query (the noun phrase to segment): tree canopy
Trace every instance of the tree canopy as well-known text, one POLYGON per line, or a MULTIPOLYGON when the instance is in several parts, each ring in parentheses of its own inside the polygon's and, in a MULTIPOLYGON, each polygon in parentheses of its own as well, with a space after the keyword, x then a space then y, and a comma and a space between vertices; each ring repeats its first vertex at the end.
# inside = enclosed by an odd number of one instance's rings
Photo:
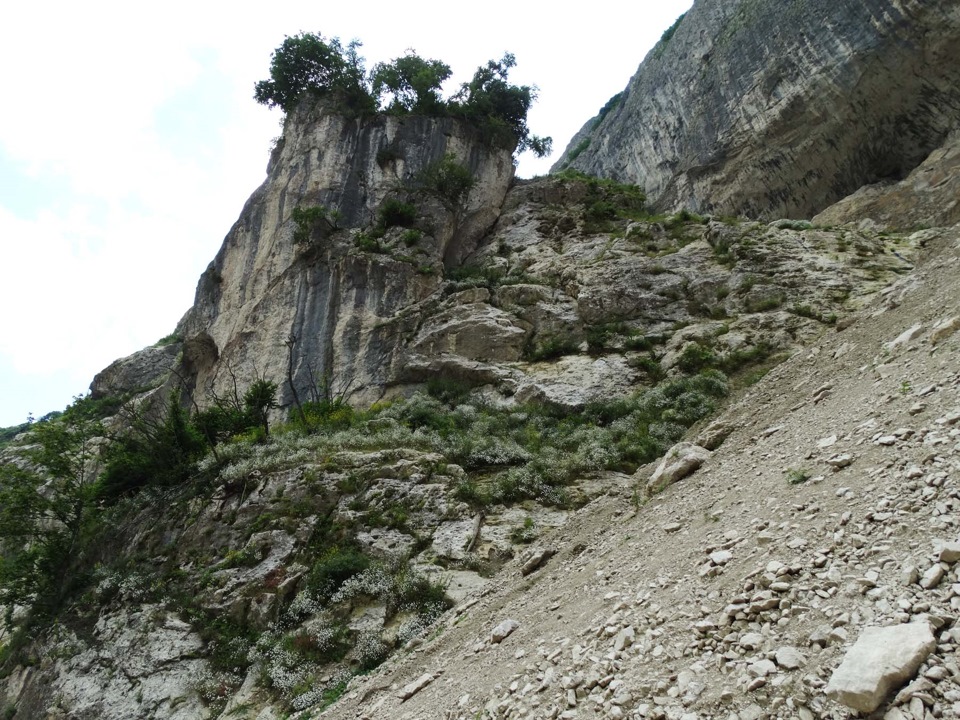
POLYGON ((477 127, 488 143, 520 152, 530 150, 541 157, 551 153, 552 139, 531 134, 527 122, 527 114, 538 93, 536 86, 520 86, 509 83, 509 72, 516 64, 515 56, 509 53, 478 68, 471 79, 449 98, 442 97, 442 85, 453 75, 450 66, 440 60, 423 58, 411 50, 401 57, 376 64, 368 75, 358 51, 362 44, 356 39, 344 46, 338 38, 327 40, 319 34, 302 33, 286 38, 272 54, 269 79, 256 83, 254 96, 257 102, 289 112, 306 96, 332 100, 339 110, 355 115, 366 115, 381 112, 457 117, 477 127))

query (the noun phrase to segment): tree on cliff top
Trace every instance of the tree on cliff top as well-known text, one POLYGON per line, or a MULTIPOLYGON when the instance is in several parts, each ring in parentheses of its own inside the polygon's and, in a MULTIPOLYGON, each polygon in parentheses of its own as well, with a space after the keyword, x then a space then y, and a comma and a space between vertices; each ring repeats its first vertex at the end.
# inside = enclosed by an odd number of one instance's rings
POLYGON ((357 52, 361 44, 354 39, 345 48, 337 37, 327 41, 320 34, 302 33, 295 36, 287 36, 271 56, 270 79, 256 82, 254 96, 257 102, 289 112, 303 95, 310 93, 318 97, 332 97, 341 106, 359 114, 375 112, 376 102, 366 86, 364 60, 357 52))
POLYGON ((519 152, 530 150, 541 157, 550 153, 553 140, 548 137, 539 137, 530 133, 526 120, 528 111, 536 98, 536 87, 512 85, 508 80, 509 70, 516 65, 515 56, 509 53, 478 68, 470 82, 464 83, 454 96, 445 100, 441 94, 442 83, 451 76, 451 68, 441 61, 424 59, 412 51, 387 63, 378 63, 367 78, 363 60, 357 52, 361 44, 355 40, 344 46, 337 37, 327 41, 319 34, 301 33, 286 38, 271 56, 270 79, 256 83, 254 98, 260 103, 290 112, 305 95, 332 99, 337 108, 353 115, 372 114, 380 110, 398 114, 409 113, 440 117, 451 116, 460 118, 478 128, 487 143, 519 152))
POLYGON ((425 60, 409 50, 407 54, 388 63, 378 63, 371 72, 370 79, 374 95, 380 99, 386 92, 392 99, 386 110, 428 115, 443 114, 444 102, 440 93, 442 83, 450 77, 452 71, 448 65, 438 60, 425 60))

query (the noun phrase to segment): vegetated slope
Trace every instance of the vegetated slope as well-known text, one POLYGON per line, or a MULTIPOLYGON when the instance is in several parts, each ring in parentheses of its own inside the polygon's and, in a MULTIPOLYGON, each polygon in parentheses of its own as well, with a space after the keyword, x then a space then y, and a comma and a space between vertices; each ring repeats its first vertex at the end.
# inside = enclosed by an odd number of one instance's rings
POLYGON ((321 717, 473 718, 478 717, 782 718, 851 717, 853 712, 824 697, 824 685, 864 627, 929 621, 939 643, 909 687, 895 698, 896 718, 956 717, 960 674, 956 662, 957 566, 939 562, 939 543, 957 540, 960 499, 960 375, 957 368, 960 287, 953 281, 960 266, 960 227, 926 232, 926 249, 916 272, 898 282, 862 312, 856 324, 807 348, 773 371, 721 419, 737 428, 699 471, 638 507, 631 499, 631 482, 643 481, 646 472, 580 510, 565 527, 539 539, 532 553, 509 564, 485 594, 451 613, 427 642, 391 660, 369 677, 353 681, 346 696, 321 717), (557 552, 540 570, 522 570, 531 554, 557 552))
POLYGON ((697 0, 693 7, 647 56, 625 90, 590 120, 572 140, 553 170, 569 168, 640 185, 661 209, 680 209, 761 217, 809 217, 867 183, 905 176, 942 142, 960 119, 960 85, 957 74, 960 39, 960 8, 955 2, 922 2, 915 0, 697 0))

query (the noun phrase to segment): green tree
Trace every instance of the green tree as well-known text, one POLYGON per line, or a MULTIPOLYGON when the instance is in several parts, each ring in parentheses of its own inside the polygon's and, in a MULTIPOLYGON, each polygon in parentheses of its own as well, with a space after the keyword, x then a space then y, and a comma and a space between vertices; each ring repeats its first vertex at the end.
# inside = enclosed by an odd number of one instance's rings
POLYGON ((441 115, 446 113, 446 105, 440 94, 442 83, 451 76, 451 68, 441 61, 423 59, 411 51, 405 55, 388 63, 379 63, 374 67, 370 77, 373 94, 380 100, 387 94, 391 99, 387 107, 387 111, 432 115, 441 115))
POLYGON ((79 399, 61 417, 32 424, 27 444, 10 450, 0 466, 0 604, 7 609, 6 624, 12 624, 12 611, 17 606, 29 606, 35 613, 48 614, 58 607, 69 590, 69 567, 81 561, 82 533, 85 525, 94 512, 96 438, 104 435, 100 423, 88 412, 83 400, 79 399))
POLYGON ((164 415, 158 419, 149 411, 135 411, 129 419, 125 433, 114 439, 105 451, 106 465, 99 482, 99 496, 109 502, 148 486, 172 486, 187 481, 195 470, 197 461, 206 453, 207 445, 202 434, 192 422, 188 413, 181 407, 177 392, 171 392, 164 415))
POLYGON ((533 86, 518 86, 509 83, 509 71, 517 64, 513 53, 506 53, 499 61, 491 60, 484 66, 478 68, 470 82, 462 85, 460 90, 450 103, 451 109, 454 113, 476 124, 493 143, 522 152, 529 149, 539 157, 549 154, 552 148, 552 139, 531 134, 527 122, 527 114, 537 95, 537 88, 533 86))
POLYGON ((376 109, 376 102, 366 86, 364 60, 358 53, 361 43, 355 40, 344 47, 338 37, 325 41, 321 34, 301 33, 294 36, 287 36, 271 56, 270 79, 256 82, 254 98, 257 102, 289 112, 306 93, 319 97, 333 97, 341 107, 358 114, 373 113, 376 109))

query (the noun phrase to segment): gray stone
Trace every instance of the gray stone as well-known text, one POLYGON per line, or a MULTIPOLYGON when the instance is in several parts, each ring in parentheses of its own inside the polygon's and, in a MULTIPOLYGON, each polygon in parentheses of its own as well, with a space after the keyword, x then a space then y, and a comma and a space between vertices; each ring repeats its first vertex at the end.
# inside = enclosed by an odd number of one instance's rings
POLYGON ((432 674, 428 673, 424 673, 423 675, 407 684, 397 693, 397 697, 403 702, 412 697, 433 682, 434 678, 432 674))
POLYGON ((830 697, 855 710, 867 713, 872 712, 880 706, 889 693, 911 678, 923 662, 937 645, 928 623, 911 623, 897 626, 866 628, 844 658, 841 664, 834 672, 825 690, 830 697))
POLYGON ((671 448, 666 454, 648 481, 646 486, 649 493, 658 492, 664 488, 675 483, 696 471, 712 455, 711 451, 688 442, 681 442, 671 448))
MULTIPOLYGON (((943 12, 936 2, 911 6, 910 23, 902 23, 902 6, 889 0, 867 0, 853 4, 799 5, 764 12, 730 0, 695 4, 675 30, 643 62, 622 94, 605 113, 588 120, 553 167, 557 170, 568 166, 587 173, 640 184, 657 207, 772 217, 808 217, 887 173, 878 165, 862 159, 863 143, 880 142, 889 150, 881 162, 910 170, 941 144, 960 107, 960 18, 943 12), (907 107, 915 108, 911 115, 913 144, 898 143, 894 130, 881 141, 875 134, 907 107), (825 120, 817 109, 824 97, 837 98, 825 120), (813 50, 807 38, 824 34, 843 42, 817 43, 813 50), (744 78, 744 84, 730 87, 727 78, 744 78), (794 31, 786 34, 773 31, 787 23, 794 31), (927 110, 920 110, 916 100, 926 95, 927 110), (943 117, 943 107, 954 108, 949 121, 943 117), (795 98, 787 109, 782 98, 795 98), (817 128, 798 134, 795 128, 817 128)), ((958 209, 948 215, 945 208, 958 194, 944 193, 935 225, 952 225, 958 209)), ((874 216, 858 208, 822 223, 831 224, 874 216)), ((913 215, 901 228, 916 222, 913 215)))
POLYGON ((499 644, 521 626, 516 620, 510 619, 506 619, 496 626, 491 633, 491 641, 495 644, 499 644))
POLYGON ((805 663, 806 659, 795 647, 789 646, 785 646, 778 649, 775 655, 775 659, 778 666, 787 670, 793 670, 799 668, 805 663))

